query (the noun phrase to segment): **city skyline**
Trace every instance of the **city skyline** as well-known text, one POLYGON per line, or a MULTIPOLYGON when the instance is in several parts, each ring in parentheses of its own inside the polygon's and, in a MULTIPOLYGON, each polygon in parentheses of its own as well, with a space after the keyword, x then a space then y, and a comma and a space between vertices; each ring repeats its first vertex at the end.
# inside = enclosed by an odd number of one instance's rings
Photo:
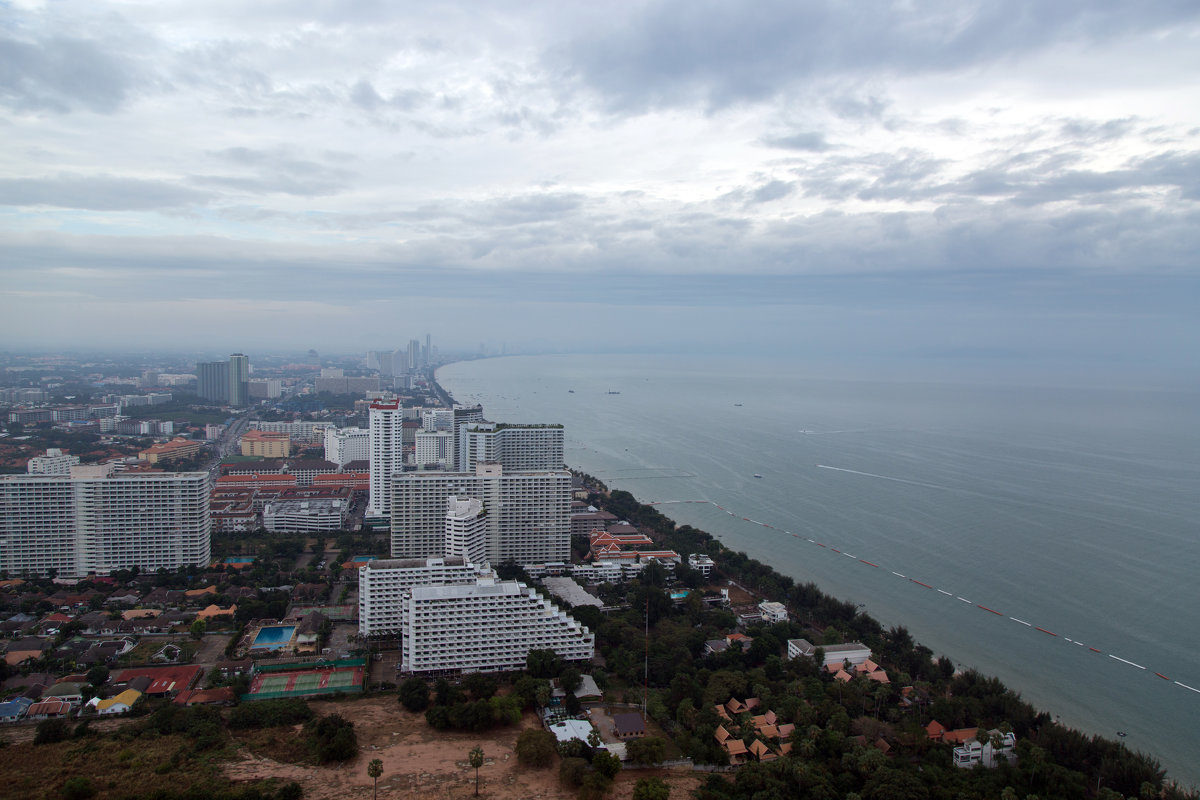
POLYGON ((267 6, 20 1, 8 5, 0 46, 14 70, 0 87, 6 146, 0 160, 0 263, 7 285, 0 336, 15 344, 183 347, 202 337, 229 353, 252 341, 271 349, 313 338, 344 352, 377 348, 397 322, 462 351, 500 340, 519 350, 769 350, 840 358, 951 359, 1174 371, 1195 364, 1197 215, 1200 125, 1192 102, 1200 8, 1180 3, 974 3, 846 5, 828 2, 758 4, 752 13, 720 4, 655 2, 612 9, 541 6, 267 6))

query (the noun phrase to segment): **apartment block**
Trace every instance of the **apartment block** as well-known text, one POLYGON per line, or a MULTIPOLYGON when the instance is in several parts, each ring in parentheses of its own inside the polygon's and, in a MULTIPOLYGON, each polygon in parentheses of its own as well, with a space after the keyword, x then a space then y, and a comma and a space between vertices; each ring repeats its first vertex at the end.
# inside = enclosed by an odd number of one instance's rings
POLYGON ((537 649, 552 650, 565 660, 582 661, 592 658, 595 646, 594 633, 532 589, 515 581, 501 582, 490 576, 481 576, 471 585, 435 585, 414 587, 400 602, 403 620, 402 669, 408 673, 441 673, 518 670, 525 667, 529 651, 537 649))
POLYGON ((434 585, 474 585, 481 572, 479 567, 460 557, 449 556, 442 558, 410 559, 382 559, 369 562, 359 568, 359 631, 361 635, 398 634, 403 632, 403 604, 414 587, 434 585))
MULTIPOLYGON (((498 463, 481 462, 474 472, 414 472, 393 474, 390 483, 391 511, 391 547, 393 558, 414 558, 443 555, 445 550, 445 516, 448 498, 453 496, 479 499, 487 511, 487 558, 493 565, 511 561, 519 564, 570 560, 569 512, 572 475, 566 470, 506 472, 498 463)), ((375 485, 375 475, 372 471, 372 489, 375 485)))
POLYGON ((115 473, 111 466, 73 468, 71 475, 21 475, 0 477, 0 569, 16 576, 25 572, 46 574, 53 569, 62 577, 80 577, 139 566, 144 572, 207 563, 211 554, 208 473, 115 473))

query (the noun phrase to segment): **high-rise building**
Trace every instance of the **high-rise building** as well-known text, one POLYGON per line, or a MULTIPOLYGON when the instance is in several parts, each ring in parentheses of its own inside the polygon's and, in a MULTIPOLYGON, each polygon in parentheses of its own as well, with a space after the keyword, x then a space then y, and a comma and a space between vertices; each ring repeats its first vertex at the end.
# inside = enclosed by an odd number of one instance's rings
POLYGON ((414 433, 414 459, 416 466, 420 469, 436 468, 441 469, 453 469, 455 460, 453 450, 453 434, 448 430, 421 430, 414 433))
POLYGON ((482 406, 478 404, 472 406, 457 404, 453 405, 453 424, 452 431, 455 437, 453 446, 456 460, 455 469, 459 471, 468 471, 458 461, 459 446, 458 441, 460 426, 466 423, 475 422, 484 422, 484 418, 482 406))
POLYGON ((531 649, 549 649, 565 660, 582 661, 594 656, 595 636, 590 630, 532 589, 515 581, 500 581, 490 576, 480 576, 473 585, 440 585, 418 586, 399 598, 400 613, 403 618, 402 668, 409 673, 499 671, 523 669, 531 649))
POLYGON ((235 407, 243 407, 249 404, 249 360, 246 355, 239 353, 230 354, 228 366, 229 372, 229 404, 235 407))
POLYGON ((409 340, 407 356, 408 368, 411 370, 416 370, 423 366, 421 358, 421 346, 420 341, 416 339, 409 340))
POLYGON ((257 379, 248 381, 248 393, 250 398, 255 399, 272 399, 279 398, 282 393, 282 381, 279 379, 257 379))
POLYGON ((220 361, 216 362, 202 362, 196 364, 197 382, 197 392, 199 396, 205 399, 224 404, 229 402, 229 375, 230 371, 228 362, 220 361))
POLYGON ((353 461, 370 461, 370 442, 369 429, 353 427, 341 429, 330 427, 325 429, 324 445, 325 459, 342 467, 353 461))
POLYGON ((402 471, 404 462, 403 437, 403 421, 404 413, 399 400, 389 402, 379 401, 369 405, 370 489, 366 515, 370 517, 391 517, 392 495, 389 482, 392 474, 402 471))
POLYGON ((447 501, 447 508, 445 516, 445 554, 449 557, 460 557, 467 561, 478 564, 486 563, 487 535, 486 512, 481 501, 475 498, 461 498, 451 495, 447 501))
POLYGON ((505 472, 498 463, 479 462, 474 472, 397 472, 391 476, 391 554, 398 558, 443 556, 445 547, 445 512, 448 498, 454 496, 478 498, 487 512, 487 560, 494 565, 510 561, 519 564, 567 561, 570 555, 570 533, 569 516, 572 479, 568 470, 550 471, 505 472))
POLYGON ((401 597, 417 586, 434 585, 474 585, 481 572, 480 568, 460 557, 421 559, 381 559, 372 561, 359 568, 359 615, 360 635, 401 634, 403 622, 401 597))
POLYGON ((70 475, 21 475, 0 477, 0 570, 11 574, 45 574, 54 569, 62 577, 80 577, 136 567, 148 572, 162 568, 173 570, 181 566, 206 565, 210 557, 209 475, 205 472, 163 473, 114 473, 112 466, 74 467, 70 475))
POLYGON ((564 430, 562 425, 551 424, 533 425, 519 425, 485 422, 473 422, 460 425, 457 438, 458 452, 456 462, 458 471, 469 472, 481 461, 499 462, 505 471, 560 470, 564 468, 564 430))

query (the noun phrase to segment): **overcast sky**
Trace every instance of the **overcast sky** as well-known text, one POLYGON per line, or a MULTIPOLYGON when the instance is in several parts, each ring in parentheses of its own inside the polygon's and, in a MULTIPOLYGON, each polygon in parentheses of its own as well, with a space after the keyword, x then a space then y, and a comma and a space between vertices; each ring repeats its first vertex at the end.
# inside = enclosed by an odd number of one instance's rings
POLYGON ((397 346, 428 331, 444 346, 507 342, 510 347, 573 349, 598 340, 614 348, 715 349, 758 346, 876 358, 933 357, 1196 366, 1200 327, 1200 2, 1175 1, 823 2, 468 3, 13 0, 0 3, 0 264, 4 279, 0 333, 8 346, 163 346, 358 349, 397 346))

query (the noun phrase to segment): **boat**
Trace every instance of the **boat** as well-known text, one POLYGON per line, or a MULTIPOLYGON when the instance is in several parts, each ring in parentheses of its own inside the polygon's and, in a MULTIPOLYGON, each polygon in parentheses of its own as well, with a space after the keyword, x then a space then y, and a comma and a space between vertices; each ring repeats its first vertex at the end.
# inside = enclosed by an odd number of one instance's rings
POLYGON ((618 395, 622 393, 619 391, 615 391, 611 390, 606 393, 609 395, 618 395))
POLYGON ((575 393, 575 390, 571 389, 572 390, 568 390, 569 393, 575 393))
POLYGON ((743 404, 741 403, 735 403, 734 406, 737 407, 742 407, 743 404))
POLYGON ((759 478, 760 480, 763 476, 760 474, 756 473, 752 476, 755 478, 759 478))

